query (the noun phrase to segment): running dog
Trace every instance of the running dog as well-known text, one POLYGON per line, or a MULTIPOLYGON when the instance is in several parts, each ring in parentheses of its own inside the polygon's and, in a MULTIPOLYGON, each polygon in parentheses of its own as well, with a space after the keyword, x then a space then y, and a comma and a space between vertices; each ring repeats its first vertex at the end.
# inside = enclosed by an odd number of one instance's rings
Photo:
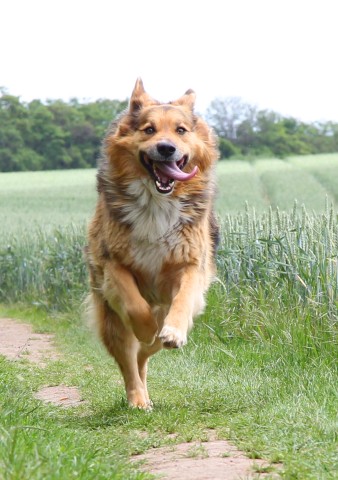
POLYGON ((104 344, 119 366, 124 379, 128 401, 131 406, 146 409, 152 408, 147 389, 147 359, 162 348, 179 348, 187 342, 187 335, 193 324, 193 319, 203 311, 205 304, 205 295, 216 273, 214 257, 219 234, 213 211, 214 184, 214 169, 218 154, 215 136, 206 123, 194 113, 195 93, 190 89, 178 100, 161 104, 146 93, 142 81, 138 78, 128 108, 110 128, 103 143, 97 178, 98 199, 95 214, 89 226, 87 255, 90 277, 92 311, 104 344))

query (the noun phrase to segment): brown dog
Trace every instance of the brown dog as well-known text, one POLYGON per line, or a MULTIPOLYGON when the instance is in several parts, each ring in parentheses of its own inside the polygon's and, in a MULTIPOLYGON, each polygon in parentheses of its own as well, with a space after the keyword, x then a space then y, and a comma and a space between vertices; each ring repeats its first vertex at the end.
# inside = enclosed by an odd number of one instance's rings
POLYGON ((151 98, 144 90, 142 81, 138 79, 131 97, 129 108, 112 126, 104 141, 98 175, 98 201, 95 215, 89 227, 87 254, 90 273, 92 307, 103 342, 120 367, 130 405, 142 408, 150 408, 146 381, 148 357, 162 348, 178 348, 185 344, 195 316, 201 313, 205 305, 204 296, 215 274, 214 254, 218 240, 218 230, 213 213, 214 181, 214 165, 218 157, 215 138, 206 123, 193 112, 195 94, 190 90, 176 101, 164 105, 151 98))

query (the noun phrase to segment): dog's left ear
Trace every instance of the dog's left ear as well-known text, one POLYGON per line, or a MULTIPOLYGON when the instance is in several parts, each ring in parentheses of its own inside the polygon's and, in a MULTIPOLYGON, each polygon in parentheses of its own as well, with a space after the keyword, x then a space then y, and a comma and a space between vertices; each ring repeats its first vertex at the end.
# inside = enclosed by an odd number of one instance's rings
POLYGON ((191 111, 192 109, 193 111, 196 98, 196 96, 195 92, 191 89, 190 89, 186 91, 184 95, 177 100, 173 102, 172 103, 172 104, 177 105, 187 106, 191 111))
POLYGON ((141 78, 138 78, 131 96, 129 106, 129 110, 131 113, 135 113, 139 111, 140 109, 146 105, 154 104, 158 103, 148 95, 144 88, 141 78))

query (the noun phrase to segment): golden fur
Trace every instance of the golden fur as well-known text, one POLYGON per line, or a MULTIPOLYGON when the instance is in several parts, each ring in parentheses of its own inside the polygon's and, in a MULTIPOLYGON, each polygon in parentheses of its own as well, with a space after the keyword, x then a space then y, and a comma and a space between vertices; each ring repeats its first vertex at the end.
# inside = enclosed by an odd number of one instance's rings
POLYGON ((146 381, 148 357, 163 348, 178 348, 185 344, 194 318, 203 311, 205 294, 215 274, 214 256, 218 238, 218 230, 213 213, 214 179, 214 165, 218 157, 215 137, 204 121, 193 113, 195 94, 190 90, 175 102, 162 104, 154 100, 145 92, 142 81, 138 79, 131 97, 129 107, 111 127, 104 141, 98 175, 98 200, 95 215, 89 227, 87 253, 90 276, 92 306, 101 337, 110 354, 114 357, 122 372, 129 404, 136 407, 149 408, 151 404, 148 394, 146 381))

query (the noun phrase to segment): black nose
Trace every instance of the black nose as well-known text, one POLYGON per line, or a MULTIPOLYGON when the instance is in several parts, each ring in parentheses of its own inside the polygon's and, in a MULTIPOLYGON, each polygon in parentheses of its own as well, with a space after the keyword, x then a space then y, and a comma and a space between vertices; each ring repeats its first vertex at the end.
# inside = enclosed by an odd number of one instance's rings
POLYGON ((169 158, 174 152, 175 154, 176 149, 175 145, 169 142, 161 142, 157 144, 157 150, 159 154, 166 158, 169 158))

